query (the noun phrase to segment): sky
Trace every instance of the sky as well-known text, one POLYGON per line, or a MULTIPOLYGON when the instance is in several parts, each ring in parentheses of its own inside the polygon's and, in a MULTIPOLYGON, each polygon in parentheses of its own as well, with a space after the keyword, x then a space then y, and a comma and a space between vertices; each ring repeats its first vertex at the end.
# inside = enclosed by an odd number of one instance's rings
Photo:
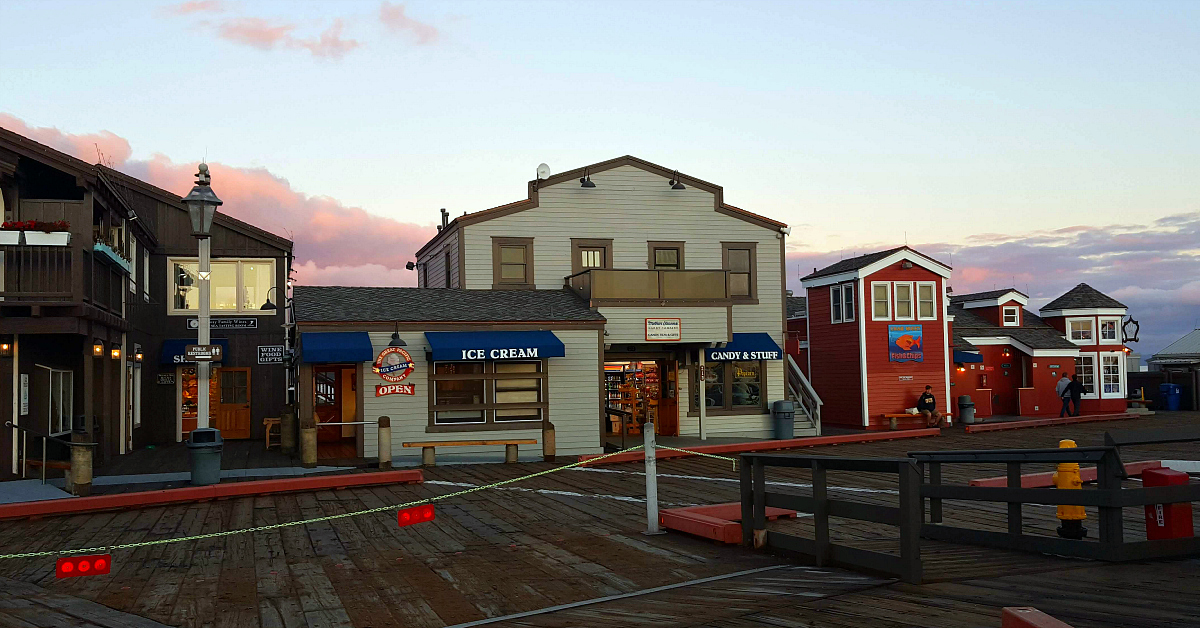
POLYGON ((0 124, 92 162, 98 159, 176 193, 187 193, 197 161, 208 159, 225 212, 295 240, 299 281, 310 284, 413 285, 416 277, 402 265, 431 236, 442 206, 454 216, 518 200, 542 161, 556 173, 628 153, 723 186, 726 202, 790 224, 788 286, 801 293, 798 276, 841 258, 906 243, 955 266, 955 293, 1014 286, 1030 294, 1032 310, 1082 281, 1122 301, 1143 325, 1138 351, 1147 357, 1200 323, 1200 2, 501 2, 262 1, 112 2, 5 0, 0 12, 0 124))

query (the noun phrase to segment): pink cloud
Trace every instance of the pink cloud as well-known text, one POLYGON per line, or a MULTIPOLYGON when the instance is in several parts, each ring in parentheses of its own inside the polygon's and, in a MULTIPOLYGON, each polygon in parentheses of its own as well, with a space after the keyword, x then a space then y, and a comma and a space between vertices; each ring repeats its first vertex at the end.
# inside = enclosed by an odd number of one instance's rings
POLYGON ((336 19, 332 25, 317 38, 313 39, 290 39, 289 45, 306 49, 315 56, 339 59, 347 53, 361 45, 358 41, 351 39, 345 39, 341 37, 344 26, 342 20, 336 19))
POLYGON ((217 35, 222 39, 264 50, 270 50, 280 44, 286 44, 292 40, 290 34, 296 27, 291 24, 272 24, 261 18, 244 17, 224 20, 217 27, 217 35))
POLYGON ((217 13, 222 12, 226 9, 226 3, 221 0, 192 0, 166 7, 163 12, 173 15, 189 15, 194 13, 205 12, 217 13))
MULTIPOLYGON (((331 197, 305 195, 291 188, 287 180, 263 168, 242 168, 215 162, 209 164, 213 178, 213 189, 224 202, 221 212, 265 230, 294 240, 295 267, 298 281, 309 285, 331 283, 350 285, 415 285, 415 274, 403 269, 406 262, 414 259, 414 252, 437 232, 433 226, 408 223, 375 215, 359 207, 348 206, 331 197)), ((184 194, 192 187, 196 163, 175 163, 165 155, 157 154, 146 160, 132 160, 128 141, 112 133, 74 135, 49 127, 31 127, 13 116, 0 113, 0 126, 92 163, 96 163, 94 142, 105 141, 103 150, 116 169, 177 194, 184 194)))
POLYGON ((393 5, 385 1, 380 5, 379 20, 393 33, 407 33, 414 37, 417 43, 422 45, 434 43, 440 36, 438 29, 431 25, 406 16, 406 8, 404 4, 393 5))

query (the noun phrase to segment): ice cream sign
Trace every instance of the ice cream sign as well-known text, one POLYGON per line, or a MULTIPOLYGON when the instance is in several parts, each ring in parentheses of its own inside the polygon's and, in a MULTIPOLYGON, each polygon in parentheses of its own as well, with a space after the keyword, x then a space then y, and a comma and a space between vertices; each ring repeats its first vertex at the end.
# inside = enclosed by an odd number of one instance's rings
POLYGON ((383 349, 379 354, 373 365, 372 369, 379 377, 388 382, 397 383, 402 381, 413 372, 415 365, 410 356, 403 348, 390 346, 383 349))
POLYGON ((908 361, 923 362, 923 352, 922 325, 888 325, 888 341, 889 361, 896 362, 904 362, 908 361))

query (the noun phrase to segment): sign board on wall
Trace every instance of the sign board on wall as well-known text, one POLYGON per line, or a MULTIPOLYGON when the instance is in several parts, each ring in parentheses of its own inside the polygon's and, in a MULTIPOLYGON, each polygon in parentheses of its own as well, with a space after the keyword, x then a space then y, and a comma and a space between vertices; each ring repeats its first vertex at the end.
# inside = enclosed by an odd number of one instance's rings
POLYGON ((207 361, 221 361, 222 355, 222 347, 218 344, 198 345, 187 345, 185 349, 185 359, 190 362, 207 361))
MULTIPOLYGON (((244 318, 210 318, 210 329, 217 330, 246 329, 258 329, 258 318, 246 317, 244 318)), ((199 324, 198 318, 188 318, 187 323, 188 329, 199 329, 199 324)))
POLYGON ((681 341, 681 318, 645 318, 645 341, 681 341))
POLYGON ((269 345, 267 346, 258 346, 258 364, 280 364, 284 363, 284 346, 280 345, 269 345))
POLYGON ((387 346, 379 353, 372 367, 373 371, 381 378, 388 382, 395 383, 401 382, 413 372, 415 364, 406 350, 400 347, 387 346))
POLYGON ((901 375, 899 376, 898 377, 898 381, 913 381, 915 376, 911 375, 901 375))
POLYGON ((388 384, 386 385, 377 385, 376 388, 375 396, 378 397, 396 394, 411 395, 415 395, 415 384, 388 384))
POLYGON ((20 374, 20 415, 29 415, 29 375, 24 373, 20 374))
POLYGON ((157 383, 160 385, 175 385, 175 373, 158 373, 157 378, 157 383))
POLYGON ((923 362, 923 351, 922 324, 910 324, 908 325, 888 325, 888 342, 889 362, 903 362, 910 361, 923 362))

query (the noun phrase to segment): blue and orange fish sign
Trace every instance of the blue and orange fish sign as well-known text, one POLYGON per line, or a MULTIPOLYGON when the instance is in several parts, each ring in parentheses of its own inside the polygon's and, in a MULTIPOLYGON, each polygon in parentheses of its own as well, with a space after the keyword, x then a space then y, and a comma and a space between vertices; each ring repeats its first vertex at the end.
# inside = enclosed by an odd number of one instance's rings
POLYGON ((889 351, 889 361, 898 362, 912 361, 923 362, 922 325, 888 325, 889 351))

